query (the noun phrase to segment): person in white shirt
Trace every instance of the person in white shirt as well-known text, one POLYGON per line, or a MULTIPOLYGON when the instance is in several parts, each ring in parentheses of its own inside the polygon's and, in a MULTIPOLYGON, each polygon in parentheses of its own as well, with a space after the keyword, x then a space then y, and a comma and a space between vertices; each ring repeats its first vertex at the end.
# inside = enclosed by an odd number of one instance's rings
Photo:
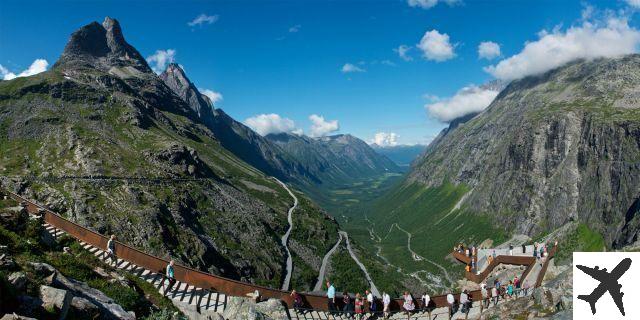
POLYGON ((449 293, 448 295, 447 293, 447 302, 449 306, 450 313, 450 317, 452 317, 455 312, 454 305, 455 307, 455 299, 453 295, 454 294, 449 293))
POLYGON ((430 305, 430 296, 426 293, 425 292, 421 298, 422 306, 423 311, 424 311, 428 312, 429 318, 430 320, 431 318, 431 314, 432 308, 430 305))
POLYGON ((494 286, 492 289, 492 297, 494 304, 494 306, 497 305, 498 301, 498 290, 497 286, 494 286))
POLYGON ((469 308, 469 303, 470 301, 468 295, 467 290, 464 290, 460 295, 460 304, 462 309, 461 312, 463 313, 467 313, 469 308))
POLYGON ((369 310, 369 311, 372 315, 376 310, 375 302, 373 293, 367 290, 364 292, 366 293, 366 297, 369 310))
POLYGON ((384 318, 387 320, 390 314, 390 304, 391 300, 390 295, 385 292, 383 294, 383 308, 384 318))
POLYGON ((115 239, 115 235, 111 235, 107 243, 106 250, 106 256, 105 261, 108 257, 109 261, 109 264, 117 265, 117 259, 115 253, 115 244, 116 246, 115 239))
POLYGON ((488 289, 487 291, 486 283, 482 283, 481 287, 481 291, 482 299, 483 299, 482 304, 483 308, 487 308, 489 304, 488 289))

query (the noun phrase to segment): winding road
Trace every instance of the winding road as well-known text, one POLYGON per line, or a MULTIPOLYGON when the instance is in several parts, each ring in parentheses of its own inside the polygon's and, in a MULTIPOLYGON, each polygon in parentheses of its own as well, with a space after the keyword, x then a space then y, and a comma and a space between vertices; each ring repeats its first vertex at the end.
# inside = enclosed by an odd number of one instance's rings
POLYGON ((328 263, 330 258, 339 246, 343 238, 342 233, 338 233, 339 237, 337 242, 336 243, 327 253, 324 257, 322 261, 322 263, 319 272, 318 280, 315 285, 313 291, 321 291, 322 289, 322 285, 324 281, 326 273, 326 267, 328 263))
POLYGON ((371 288, 371 292, 377 297, 381 297, 381 295, 374 283, 366 268, 358 259, 351 247, 347 233, 343 231, 339 231, 339 232, 346 240, 347 248, 352 258, 364 273, 367 281, 369 282, 371 288))
POLYGON ((395 226, 397 229, 403 232, 407 235, 408 238, 407 243, 407 247, 408 251, 412 254, 412 258, 416 261, 420 261, 424 260, 432 264, 441 270, 446 279, 452 284, 456 283, 450 276, 445 268, 441 265, 431 260, 426 258, 419 255, 411 249, 411 242, 412 234, 399 226, 396 222, 391 226, 390 231, 395 226))
POLYGON ((293 226, 293 222, 292 215, 294 211, 298 205, 298 199, 290 189, 286 185, 286 184, 276 178, 274 178, 290 195, 294 199, 294 203, 292 207, 288 211, 288 218, 289 227, 284 235, 282 236, 281 241, 287 253, 286 268, 286 275, 281 288, 283 290, 288 290, 290 285, 291 276, 293 267, 292 255, 288 246, 288 242, 293 226))

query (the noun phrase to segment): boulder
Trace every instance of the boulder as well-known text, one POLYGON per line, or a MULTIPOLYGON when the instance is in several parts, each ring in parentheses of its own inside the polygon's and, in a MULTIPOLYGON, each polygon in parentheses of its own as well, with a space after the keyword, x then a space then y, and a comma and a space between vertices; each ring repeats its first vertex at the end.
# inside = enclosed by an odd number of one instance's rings
POLYGON ((24 289, 27 282, 26 274, 23 272, 15 272, 11 274, 10 274, 8 278, 8 280, 14 288, 20 292, 22 292, 24 289))
POLYGON ((65 319, 67 315, 71 301, 72 297, 68 291, 51 287, 50 286, 42 285, 40 288, 40 298, 42 301, 42 307, 49 312, 59 315, 59 319, 65 319))
POLYGON ((43 277, 47 277, 56 272, 56 269, 50 265, 45 263, 40 263, 30 262, 29 264, 34 270, 36 272, 43 277))
POLYGON ((14 313, 12 314, 5 314, 0 320, 36 320, 38 319, 22 316, 18 315, 14 313))
POLYGON ((229 297, 223 315, 224 319, 261 320, 272 319, 257 311, 256 307, 257 305, 253 300, 249 298, 237 297, 229 297))
POLYGON ((273 319, 288 319, 287 311, 281 300, 277 299, 269 299, 268 301, 262 302, 256 304, 256 310, 267 317, 273 319))
POLYGON ((135 319, 135 316, 125 310, 112 299, 99 290, 92 288, 83 282, 68 278, 59 273, 54 273, 53 285, 57 287, 66 289, 72 292, 74 296, 83 297, 100 308, 103 317, 109 319, 135 319))
POLYGON ((71 304, 69 312, 69 316, 74 319, 96 319, 100 314, 100 309, 98 306, 86 299, 81 297, 72 297, 71 304))

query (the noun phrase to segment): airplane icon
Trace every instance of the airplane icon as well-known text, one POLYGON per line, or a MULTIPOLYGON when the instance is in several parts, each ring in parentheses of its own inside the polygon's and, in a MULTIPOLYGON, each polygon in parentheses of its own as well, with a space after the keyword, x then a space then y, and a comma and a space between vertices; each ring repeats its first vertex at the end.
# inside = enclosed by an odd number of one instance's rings
POLYGON ((629 269, 632 261, 630 258, 625 258, 609 273, 606 268, 600 270, 598 266, 592 268, 581 265, 577 265, 576 267, 588 275, 600 282, 600 284, 588 295, 579 295, 577 298, 585 301, 589 303, 591 308, 592 314, 596 313, 595 303, 608 291, 622 315, 625 315, 622 299, 624 293, 621 292, 622 285, 618 283, 618 279, 629 269))

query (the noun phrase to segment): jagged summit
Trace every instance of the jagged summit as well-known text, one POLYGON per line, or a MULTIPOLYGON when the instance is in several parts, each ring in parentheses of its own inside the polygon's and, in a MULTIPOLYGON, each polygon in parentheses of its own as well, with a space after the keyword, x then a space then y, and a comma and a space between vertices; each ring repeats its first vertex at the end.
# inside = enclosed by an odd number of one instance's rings
POLYGON ((115 19, 106 17, 103 23, 93 22, 82 27, 73 33, 62 54, 54 67, 59 67, 92 66, 107 71, 113 67, 132 67, 142 72, 152 72, 146 61, 142 56, 135 48, 128 44, 124 38, 119 22, 115 19))
POLYGON ((172 89, 179 97, 183 99, 198 116, 202 120, 209 125, 213 120, 213 105, 210 99, 199 92, 196 86, 189 80, 184 71, 177 63, 170 63, 160 77, 168 87, 172 89))

